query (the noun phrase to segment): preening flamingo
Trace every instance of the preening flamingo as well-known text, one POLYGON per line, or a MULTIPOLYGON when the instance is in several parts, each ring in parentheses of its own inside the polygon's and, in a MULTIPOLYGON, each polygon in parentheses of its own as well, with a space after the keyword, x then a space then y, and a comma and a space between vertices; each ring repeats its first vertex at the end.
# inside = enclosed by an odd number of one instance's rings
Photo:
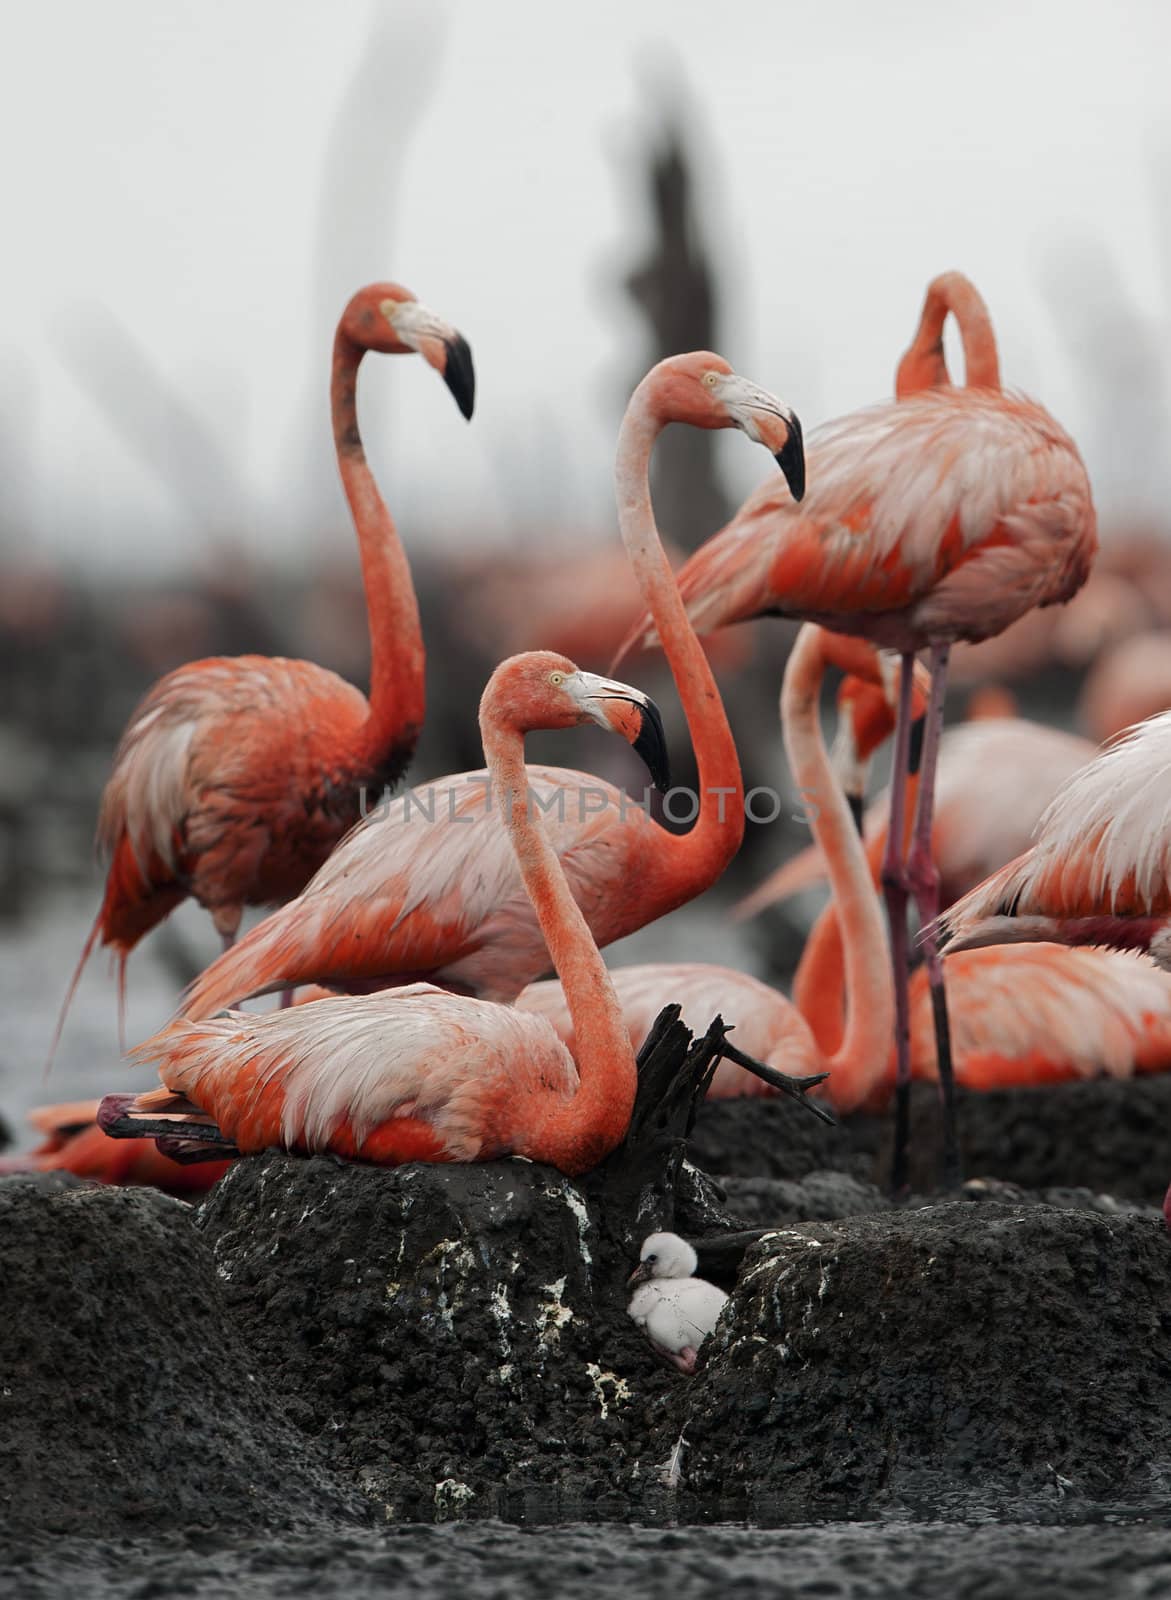
POLYGON ((1171 971, 1171 711, 1140 724, 1102 752, 1063 787, 1041 817, 1033 847, 958 900, 939 920, 956 950, 999 944, 1039 941, 1148 951, 1159 965, 1171 971))
MULTIPOLYGON (((899 368, 896 400, 847 417, 818 431, 810 452, 811 493, 799 509, 768 486, 750 497, 731 524, 693 555, 678 577, 691 622, 702 632, 764 614, 803 617, 900 651, 903 663, 891 809, 890 849, 882 867, 895 975, 900 1086, 894 1186, 905 1185, 910 1071, 907 910, 911 894, 929 931, 937 910, 938 882, 930 847, 934 779, 951 644, 995 635, 1032 607, 1066 602, 1084 582, 1098 543, 1089 479, 1073 441, 1040 405, 1000 388, 998 356, 986 307, 974 287, 958 273, 948 273, 930 284, 917 333, 899 368), (933 692, 926 716, 918 806, 909 851, 902 857, 914 654, 929 648, 933 692), (949 311, 957 317, 964 343, 967 387, 949 386, 941 335, 949 311)), ((947 1052, 940 1070, 945 1112, 945 1159, 951 1175, 958 1171, 947 1052)), ((924 949, 942 1037, 946 1034, 942 968, 930 931, 924 949)), ((644 619, 628 642, 649 642, 653 635, 644 619)))
MULTIPOLYGON (((299 898, 271 915, 208 968, 191 988, 180 1015, 203 1018, 250 996, 312 981, 351 991, 423 979, 482 998, 508 1002, 549 967, 548 953, 510 850, 484 803, 487 775, 477 771, 435 781, 370 816, 345 839, 299 898)), ((744 830, 743 787, 735 745, 710 667, 686 616, 655 526, 647 475, 657 434, 672 420, 706 428, 738 427, 775 454, 797 491, 804 487, 800 429, 793 416, 770 395, 735 374, 720 356, 700 351, 661 362, 638 386, 627 409, 619 439, 616 479, 621 532, 643 594, 660 630, 696 750, 700 790, 696 820, 688 834, 669 833, 617 789, 587 775, 549 768, 531 768, 530 781, 545 805, 550 838, 597 943, 603 945, 636 930, 698 895, 718 878, 739 847, 744 830)))
MULTIPOLYGON (((706 964, 649 964, 617 969, 611 975, 633 1043, 640 1044, 663 1006, 679 1000, 685 1021, 693 1028, 717 1012, 734 1025, 733 1040, 737 1048, 790 1076, 830 1072, 823 1091, 838 1110, 852 1110, 884 1075, 891 1037, 893 1004, 881 910, 853 818, 831 768, 820 730, 818 698, 827 662, 882 681, 875 651, 864 643, 806 625, 799 634, 786 664, 781 700, 785 747, 794 778, 809 807, 810 825, 829 864, 831 884, 849 934, 845 949, 848 1019, 845 1035, 831 1051, 821 1052, 807 1021, 792 1003, 760 981, 732 969, 706 964)), ((527 988, 516 1003, 545 1017, 572 1049, 578 1046, 569 999, 556 983, 540 983, 527 988)), ((710 1092, 717 1096, 735 1094, 739 1086, 721 1063, 710 1092)), ((755 1092, 756 1084, 745 1079, 744 1092, 755 1092)))
POLYGON ((150 1186, 184 1199, 203 1196, 231 1165, 229 1161, 207 1161, 194 1166, 178 1164, 159 1151, 153 1138, 115 1140, 107 1136, 96 1123, 100 1102, 92 1100, 40 1107, 29 1113, 29 1122, 45 1136, 35 1150, 23 1155, 0 1157, 0 1177, 42 1171, 59 1171, 112 1186, 150 1186))
POLYGON ((658 712, 640 691, 581 672, 565 657, 544 651, 509 659, 495 670, 480 702, 480 723, 494 803, 556 970, 562 978, 581 1043, 577 1064, 548 1024, 519 1010, 418 984, 390 994, 330 998, 259 1016, 234 1013, 201 1023, 177 1021, 133 1053, 137 1059, 157 1063, 165 1087, 139 1096, 109 1096, 102 1104, 101 1125, 117 1137, 150 1134, 213 1150, 219 1140, 243 1154, 275 1147, 310 1153, 323 1151, 389 1165, 419 1160, 469 1162, 515 1154, 550 1163, 569 1176, 588 1171, 619 1143, 627 1129, 636 1089, 635 1059, 606 968, 537 813, 524 762, 523 737, 532 730, 597 723, 646 748, 654 771, 664 760, 658 712))
POLYGON ((357 421, 356 374, 367 351, 419 354, 442 375, 465 418, 472 416, 475 377, 466 340, 401 286, 381 282, 358 291, 343 312, 334 340, 331 403, 338 467, 358 536, 370 624, 371 684, 369 700, 339 676, 311 662, 254 656, 212 658, 189 663, 160 680, 136 709, 120 742, 98 815, 98 845, 109 865, 104 898, 66 998, 58 1033, 81 970, 97 938, 117 953, 122 988, 128 954, 139 940, 189 894, 208 910, 226 945, 235 938, 245 905, 284 902, 301 890, 359 816, 359 788, 398 782, 414 751, 424 717, 424 656, 418 608, 404 549, 366 460, 357 421))
POLYGON ((653 1349, 686 1375, 694 1374, 700 1345, 715 1327, 729 1296, 717 1286, 693 1276, 699 1261, 693 1247, 675 1233, 661 1232, 649 1235, 641 1247, 640 1262, 627 1281, 634 1289, 626 1312, 646 1336, 653 1349))

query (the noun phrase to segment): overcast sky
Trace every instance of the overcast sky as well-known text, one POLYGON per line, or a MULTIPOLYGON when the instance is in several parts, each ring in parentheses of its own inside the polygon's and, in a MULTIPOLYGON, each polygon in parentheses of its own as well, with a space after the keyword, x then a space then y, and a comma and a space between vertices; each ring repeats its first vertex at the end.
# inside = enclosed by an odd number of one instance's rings
MULTIPOLYGON (((418 361, 367 362, 361 408, 371 453, 406 536, 499 537, 532 521, 611 531, 610 468, 623 393, 644 352, 617 280, 643 243, 634 153, 660 82, 681 81, 728 295, 722 353, 814 423, 886 395, 930 275, 959 266, 981 286, 997 321, 1006 378, 1042 398, 1082 441, 1103 500, 1165 492, 1165 417, 1145 402, 1129 417, 1091 383, 1080 360, 1115 313, 1147 360, 1153 397, 1166 372, 1171 276, 1171 8, 1162 0, 987 0, 978 6, 871 0, 594 0, 573 8, 538 0, 341 4, 316 1, 40 0, 10 23, 0 68, 0 145, 6 218, 0 325, 0 536, 73 562, 182 563, 212 520, 235 526, 261 551, 294 555, 320 517, 344 529, 344 507, 321 468, 329 442, 326 394, 331 330, 348 291, 373 278, 396 277, 464 330, 476 351, 478 415, 466 426, 440 383, 418 361), (178 396, 191 413, 189 442, 168 423, 161 395, 178 396)), ((738 489, 749 487, 768 464, 731 438, 723 457, 738 489)))

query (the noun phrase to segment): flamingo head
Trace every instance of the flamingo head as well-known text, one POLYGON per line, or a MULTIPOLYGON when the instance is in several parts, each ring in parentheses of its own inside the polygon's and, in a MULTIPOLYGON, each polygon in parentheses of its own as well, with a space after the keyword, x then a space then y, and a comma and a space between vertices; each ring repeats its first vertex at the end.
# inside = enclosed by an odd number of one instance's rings
POLYGON ((579 669, 570 659, 556 652, 540 651, 514 656, 497 667, 485 690, 481 705, 481 721, 490 716, 522 733, 543 729, 555 730, 593 723, 624 738, 642 758, 656 788, 665 791, 670 787, 669 763, 661 712, 651 698, 632 686, 579 669))
POLYGON ((648 1236, 641 1247, 639 1264, 629 1276, 628 1285, 643 1283, 655 1278, 671 1278, 688 1277, 694 1274, 698 1261, 696 1252, 685 1240, 672 1232, 660 1232, 648 1236))
POLYGON ((711 352, 701 351, 669 358, 657 365, 643 382, 653 411, 663 423, 674 421, 709 429, 738 428, 755 442, 765 445, 774 456, 783 473, 795 500, 801 501, 805 491, 805 467, 802 428, 796 414, 767 391, 735 373, 725 359, 711 352))
POLYGON ((409 290, 390 282, 368 285, 352 297, 343 314, 340 330, 362 349, 388 354, 419 353, 442 376, 464 417, 470 419, 474 409, 475 377, 470 346, 459 332, 419 302, 409 290))

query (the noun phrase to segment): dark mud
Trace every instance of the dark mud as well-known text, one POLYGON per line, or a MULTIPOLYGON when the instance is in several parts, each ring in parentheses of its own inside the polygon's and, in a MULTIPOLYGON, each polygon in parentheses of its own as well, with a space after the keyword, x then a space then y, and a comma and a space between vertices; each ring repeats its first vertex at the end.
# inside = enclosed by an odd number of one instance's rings
POLYGON ((217 1283, 211 1253, 194 1228, 189 1207, 152 1191, 99 1188, 54 1176, 0 1180, 0 1253, 4 1314, 0 1319, 0 1523, 7 1537, 34 1532, 91 1533, 114 1537, 179 1526, 225 1532, 368 1521, 369 1510, 351 1486, 329 1473, 314 1444, 295 1432, 274 1401, 229 1316, 217 1283))
POLYGON ((623 1594, 647 1600, 696 1600, 717 1595, 766 1600, 1039 1600, 1162 1600, 1171 1590, 1171 1531, 1152 1525, 1070 1527, 847 1524, 771 1531, 730 1527, 657 1529, 580 1526, 528 1530, 492 1522, 394 1528, 383 1532, 269 1542, 98 1546, 71 1539, 19 1553, 4 1570, 6 1600, 142 1600, 182 1595, 207 1600, 282 1600, 294 1593, 326 1600, 388 1595, 467 1596, 474 1600, 591 1600, 623 1594))
MULTIPOLYGON (((1086 1188, 1159 1206, 1171 1178, 1171 1148, 1166 1137, 1171 1121, 1171 1073, 1124 1081, 1105 1079, 1040 1088, 960 1094, 960 1133, 964 1172, 970 1176, 990 1176, 1031 1189, 1086 1188)), ((710 1173, 797 1180, 813 1170, 829 1168, 884 1186, 890 1170, 890 1118, 856 1115, 844 1120, 837 1129, 823 1128, 787 1101, 729 1100, 704 1103, 691 1142, 692 1160, 710 1173)), ((937 1091, 930 1085, 915 1085, 912 1100, 912 1188, 925 1193, 936 1189, 939 1168, 939 1116, 937 1091)))
MULTIPOLYGON (((873 1179, 883 1153, 881 1126, 864 1117, 831 1131, 786 1102, 704 1106, 695 1144, 726 1177, 714 1185, 686 1164, 673 1187, 578 1185, 527 1161, 389 1171, 274 1155, 239 1163, 198 1212, 152 1194, 20 1178, 0 1182, 0 1248, 5 1316, 0 1323, 0 1585, 6 1595, 378 1593, 595 1594, 620 1582, 640 1593, 1139 1595, 1167 1592, 1171 1539, 1171 1246, 1156 1212, 1168 1173, 1154 1152, 1161 1083, 1050 1091, 1051 1107, 1005 1095, 967 1121, 968 1148, 1006 1151, 952 1203, 893 1208, 873 1179), (736 1292, 691 1381, 660 1365, 625 1315, 625 1281, 640 1234, 659 1222, 693 1236, 736 1292), (675 1482, 663 1470, 682 1437, 675 1482)), ((919 1097, 918 1118, 934 1116, 934 1096, 919 1097)))

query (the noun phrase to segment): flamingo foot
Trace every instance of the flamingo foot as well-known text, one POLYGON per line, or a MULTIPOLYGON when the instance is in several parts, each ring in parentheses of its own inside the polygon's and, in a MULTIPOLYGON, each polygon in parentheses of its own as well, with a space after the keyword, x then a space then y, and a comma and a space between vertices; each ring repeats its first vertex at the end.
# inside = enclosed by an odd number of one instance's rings
POLYGON ((176 1115, 149 1116, 135 1113, 133 1109, 137 1097, 132 1094, 115 1094, 104 1097, 99 1106, 96 1120, 103 1132, 110 1138, 153 1138, 161 1153, 183 1165, 208 1160, 222 1160, 241 1154, 232 1139, 210 1120, 187 1119, 176 1115))
POLYGON ((830 1078, 829 1071, 805 1077, 794 1077, 772 1068, 741 1051, 726 1039, 721 1046, 721 1056, 751 1072, 764 1082, 795 1099, 822 1121, 831 1126, 837 1126, 837 1119, 831 1108, 819 1100, 806 1098, 808 1091, 830 1078))
POLYGON ((688 1376, 694 1376, 698 1357, 698 1350, 690 1345, 677 1352, 671 1351, 662 1352, 680 1372, 688 1376))

